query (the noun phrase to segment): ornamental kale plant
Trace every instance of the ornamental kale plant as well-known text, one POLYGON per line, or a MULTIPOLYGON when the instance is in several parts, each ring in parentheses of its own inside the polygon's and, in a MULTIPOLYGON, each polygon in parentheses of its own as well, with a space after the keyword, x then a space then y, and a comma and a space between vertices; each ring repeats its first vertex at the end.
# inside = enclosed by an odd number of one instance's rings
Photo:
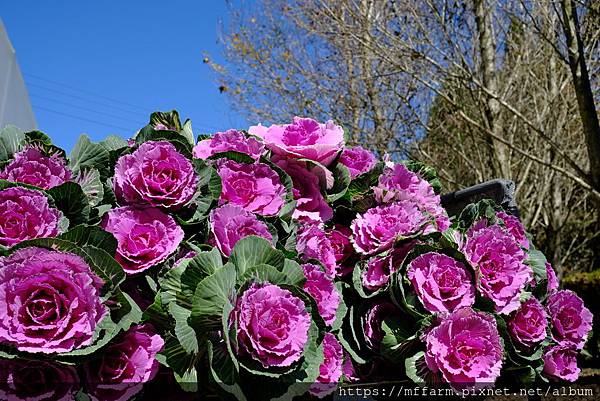
POLYGON ((342 126, 296 117, 289 123, 195 136, 189 120, 182 124, 176 111, 152 113, 149 123, 128 140, 112 136, 95 144, 83 135, 68 156, 40 131, 24 132, 9 126, 0 132, 0 398, 12 400, 67 400, 122 401, 153 396, 153 382, 169 389, 169 398, 192 399, 195 393, 212 394, 224 399, 259 400, 326 397, 348 383, 407 382, 463 389, 578 380, 577 360, 592 328, 592 316, 576 293, 561 289, 553 270, 517 218, 486 199, 466 207, 458 216, 449 216, 441 203, 440 184, 433 169, 416 162, 381 161, 367 149, 346 146, 342 126))

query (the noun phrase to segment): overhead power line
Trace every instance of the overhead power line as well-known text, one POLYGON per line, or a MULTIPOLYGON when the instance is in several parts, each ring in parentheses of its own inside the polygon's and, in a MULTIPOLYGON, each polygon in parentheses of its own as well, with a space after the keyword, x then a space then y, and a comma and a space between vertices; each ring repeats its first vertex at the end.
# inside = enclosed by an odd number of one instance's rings
MULTIPOLYGON (((145 107, 100 94, 68 84, 39 76, 34 74, 24 73, 24 76, 40 82, 32 82, 28 80, 27 85, 30 89, 30 96, 35 99, 51 102, 55 105, 61 105, 104 117, 117 120, 136 127, 147 124, 147 116, 153 111, 149 108, 145 107), (143 116, 142 123, 138 122, 143 116), (103 108, 99 110, 94 107, 103 108)), ((132 132, 132 129, 107 122, 103 122, 83 116, 47 107, 37 102, 36 109, 96 124, 132 132)), ((198 128, 203 132, 217 132, 225 129, 195 121, 194 127, 198 128)))
POLYGON ((27 86, 39 89, 69 97, 75 99, 113 109, 118 110, 122 112, 130 115, 134 115, 139 117, 140 112, 129 111, 104 102, 76 95, 41 85, 34 83, 28 83, 27 86))
POLYGON ((124 117, 113 114, 100 111, 82 106, 74 104, 53 98, 34 94, 29 95, 34 99, 38 99, 60 104, 77 109, 100 115, 104 117, 108 117, 114 119, 120 120, 129 124, 135 125, 140 125, 140 123, 124 117))
POLYGON ((128 128, 96 120, 74 115, 72 114, 66 113, 48 108, 34 104, 33 107, 37 110, 41 110, 63 116, 75 119, 92 123, 107 127, 114 128, 124 131, 129 132, 135 132, 130 128, 128 128))
POLYGON ((149 114, 152 112, 151 108, 141 106, 110 97, 100 94, 84 89, 68 84, 56 81, 39 76, 34 74, 24 73, 25 77, 30 77, 44 82, 59 86, 75 91, 89 95, 97 98, 101 98, 109 101, 134 108, 149 114))

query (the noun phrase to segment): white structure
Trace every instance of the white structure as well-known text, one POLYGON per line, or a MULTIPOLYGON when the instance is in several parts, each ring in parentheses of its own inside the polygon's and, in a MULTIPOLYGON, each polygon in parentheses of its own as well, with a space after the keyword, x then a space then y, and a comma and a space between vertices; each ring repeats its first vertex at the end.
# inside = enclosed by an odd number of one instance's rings
POLYGON ((0 18, 0 129, 9 124, 14 125, 25 131, 36 129, 35 117, 30 102, 27 90, 21 73, 17 63, 15 51, 9 39, 2 20, 0 18))

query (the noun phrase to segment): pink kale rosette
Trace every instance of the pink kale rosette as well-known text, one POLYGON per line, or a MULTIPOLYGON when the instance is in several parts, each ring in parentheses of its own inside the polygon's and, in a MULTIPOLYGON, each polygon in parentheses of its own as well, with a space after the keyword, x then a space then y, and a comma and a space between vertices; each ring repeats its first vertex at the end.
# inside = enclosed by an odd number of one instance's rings
POLYGON ((435 192, 430 183, 424 179, 418 174, 409 170, 404 164, 393 164, 393 167, 386 167, 379 178, 377 186, 373 187, 375 198, 379 203, 386 203, 404 200, 411 200, 418 206, 421 211, 430 214, 434 219, 436 230, 443 231, 450 226, 450 221, 445 210, 441 205, 441 199, 435 192))
POLYGON ((336 261, 333 247, 326 233, 317 222, 312 221, 302 220, 301 225, 298 230, 296 240, 296 250, 301 260, 306 261, 313 259, 319 262, 324 266, 326 274, 331 277, 335 276, 336 272, 336 261))
POLYGON ((263 139, 267 147, 274 153, 281 156, 285 156, 289 158, 306 159, 321 163, 326 166, 330 164, 335 158, 344 145, 344 133, 342 128, 331 121, 324 123, 320 123, 309 118, 294 117, 292 124, 278 125, 273 125, 266 127, 261 125, 249 127, 248 132, 263 139))
POLYGON ((84 259, 74 254, 40 248, 29 247, 18 250, 9 256, 0 258, 0 342, 13 346, 20 351, 49 354, 68 352, 91 344, 96 327, 105 315, 107 311, 100 298, 100 292, 103 282, 91 269, 84 259))
POLYGON ((490 315, 467 308, 461 308, 444 318, 439 325, 431 329, 425 336, 426 347, 425 358, 428 367, 434 372, 439 372, 445 381, 456 388, 475 387, 491 387, 500 374, 503 358, 503 349, 501 340, 494 318, 490 315))
POLYGON ((304 285, 304 290, 314 298, 317 304, 318 310, 326 325, 332 326, 336 319, 336 314, 341 301, 341 297, 336 288, 332 278, 325 273, 319 266, 312 264, 303 264, 302 268, 307 279, 304 285))
POLYGON ((210 138, 199 141, 193 148, 193 155, 195 158, 206 159, 218 153, 233 151, 243 153, 248 155, 257 161, 264 151, 264 146, 260 141, 255 138, 246 136, 242 132, 231 129, 224 132, 217 132, 210 138))
POLYGON ((110 210, 103 218, 102 226, 105 230, 113 234, 117 240, 117 251, 115 257, 127 274, 136 274, 144 271, 162 262, 177 249, 184 236, 184 232, 174 219, 157 208, 151 207, 123 207, 110 210))
POLYGON ((80 380, 75 366, 61 364, 50 361, 39 361, 20 359, 12 359, 8 360, 0 360, 0 399, 10 401, 32 400, 49 401, 74 401, 81 386, 80 380))
POLYGON ((12 160, 0 173, 0 179, 32 185, 44 189, 49 189, 62 184, 72 179, 72 173, 66 165, 66 160, 59 155, 45 156, 41 150, 33 146, 28 146, 14 155, 12 160))
POLYGON ((343 348, 333 333, 326 333, 323 340, 323 346, 324 360, 319 369, 319 375, 315 383, 310 387, 309 392, 317 397, 322 398, 336 390, 338 382, 339 382, 342 376, 342 367, 344 360, 343 348))
POLYGON ((577 364, 577 359, 578 353, 576 347, 572 345, 567 344, 565 345, 557 345, 547 348, 543 356, 543 374, 555 380, 564 380, 569 382, 573 382, 577 380, 581 370, 577 364))
POLYGON ((476 273, 477 287, 483 296, 493 301, 495 305, 496 313, 507 314, 517 309, 520 304, 520 297, 526 285, 533 280, 533 272, 531 267, 525 264, 526 255, 514 237, 498 225, 481 227, 477 226, 467 232, 467 236, 463 251, 476 273))
POLYGON ((38 191, 19 187, 12 187, 0 191, 0 245, 7 246, 12 246, 22 241, 36 238, 55 237, 63 231, 61 227, 61 221, 64 215, 58 210, 50 206, 47 197, 38 191))
POLYGON ((511 337, 513 342, 527 349, 537 346, 547 337, 548 317, 545 309, 539 301, 534 298, 530 298, 521 304, 519 308, 510 318, 507 322, 508 331, 511 337))
POLYGON ((364 214, 358 214, 356 218, 352 222, 351 227, 353 235, 353 241, 354 247, 357 252, 365 255, 369 255, 381 252, 390 249, 396 241, 421 234, 423 234, 429 221, 428 216, 422 213, 415 202, 408 200, 404 200, 376 207, 367 210, 364 214))
POLYGON ((345 148, 341 154, 338 162, 348 168, 351 178, 353 179, 360 175, 370 171, 375 167, 377 160, 372 152, 359 146, 349 148, 345 148))
POLYGON ((265 222, 259 220, 255 215, 234 204, 227 204, 211 211, 210 216, 210 220, 211 240, 221 252, 225 256, 229 256, 235 245, 240 239, 252 235, 262 237, 269 241, 273 239, 272 235, 269 231, 265 222))
POLYGON ((262 163, 249 164, 236 162, 228 159, 220 159, 217 163, 217 170, 222 182, 222 190, 220 198, 220 202, 234 204, 250 212, 265 216, 270 216, 277 215, 285 203, 286 190, 282 183, 278 174, 269 165, 262 163))
POLYGON ((388 285, 391 275, 398 270, 404 259, 411 250, 415 244, 415 241, 408 241, 397 246, 387 253, 371 257, 367 261, 361 276, 363 286, 372 291, 376 291, 385 287, 388 285))
POLYGON ((333 215, 333 211, 331 207, 327 202, 321 191, 320 177, 312 170, 309 170, 305 163, 296 161, 292 159, 278 158, 274 158, 274 163, 288 174, 292 180, 293 186, 293 195, 296 202, 295 208, 292 217, 296 219, 308 218, 313 220, 329 221, 333 215))
POLYGON ((84 368, 88 390, 88 394, 93 401, 126 401, 142 390, 143 384, 153 379, 158 371, 159 365, 156 357, 165 344, 163 340, 150 325, 135 325, 115 338, 98 359, 86 363, 84 368))
POLYGON ((400 311, 393 303, 386 300, 377 300, 372 304, 370 305, 362 317, 362 327, 366 343, 371 350, 378 351, 384 335, 382 328, 383 322, 388 318, 398 318, 400 315, 400 311))
POLYGON ((197 177, 191 162, 176 149, 174 145, 166 141, 150 141, 142 144, 132 153, 120 157, 115 166, 115 172, 113 180, 113 188, 118 201, 122 205, 147 205, 172 210, 178 210, 188 203, 196 193, 197 177))
POLYGON ((472 274, 464 264, 446 255, 434 252, 430 252, 420 255, 411 261, 408 267, 407 275, 419 299, 428 312, 451 312, 462 307, 471 307, 475 302, 475 288, 472 274))
POLYGON ((308 333, 311 322, 310 316, 306 309, 304 301, 294 295, 290 291, 273 284, 259 284, 253 283, 246 289, 238 300, 234 312, 235 319, 238 329, 237 338, 240 352, 260 363, 264 368, 289 366, 300 359, 308 339, 308 333))
POLYGON ((570 290, 563 290, 555 293, 550 296, 547 301, 546 306, 550 316, 552 336, 556 342, 562 345, 571 345, 578 349, 582 349, 592 328, 593 315, 584 304, 580 297, 570 290))

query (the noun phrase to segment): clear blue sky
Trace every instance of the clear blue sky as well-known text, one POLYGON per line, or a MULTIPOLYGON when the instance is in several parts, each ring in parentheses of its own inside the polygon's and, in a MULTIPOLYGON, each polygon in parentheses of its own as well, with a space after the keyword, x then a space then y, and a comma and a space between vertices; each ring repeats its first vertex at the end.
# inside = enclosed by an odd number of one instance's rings
POLYGON ((220 22, 227 19, 227 9, 224 0, 160 1, 156 0, 100 1, 58 1, 0 0, 0 14, 16 52, 18 61, 27 86, 39 129, 49 134, 58 146, 70 150, 80 133, 87 133, 96 141, 112 133, 127 137, 146 124, 150 111, 178 109, 183 120, 191 117, 195 133, 209 133, 234 127, 242 129, 246 125, 243 119, 231 110, 225 96, 219 93, 215 77, 203 61, 203 52, 207 52, 218 59, 220 49, 217 40, 220 22))

